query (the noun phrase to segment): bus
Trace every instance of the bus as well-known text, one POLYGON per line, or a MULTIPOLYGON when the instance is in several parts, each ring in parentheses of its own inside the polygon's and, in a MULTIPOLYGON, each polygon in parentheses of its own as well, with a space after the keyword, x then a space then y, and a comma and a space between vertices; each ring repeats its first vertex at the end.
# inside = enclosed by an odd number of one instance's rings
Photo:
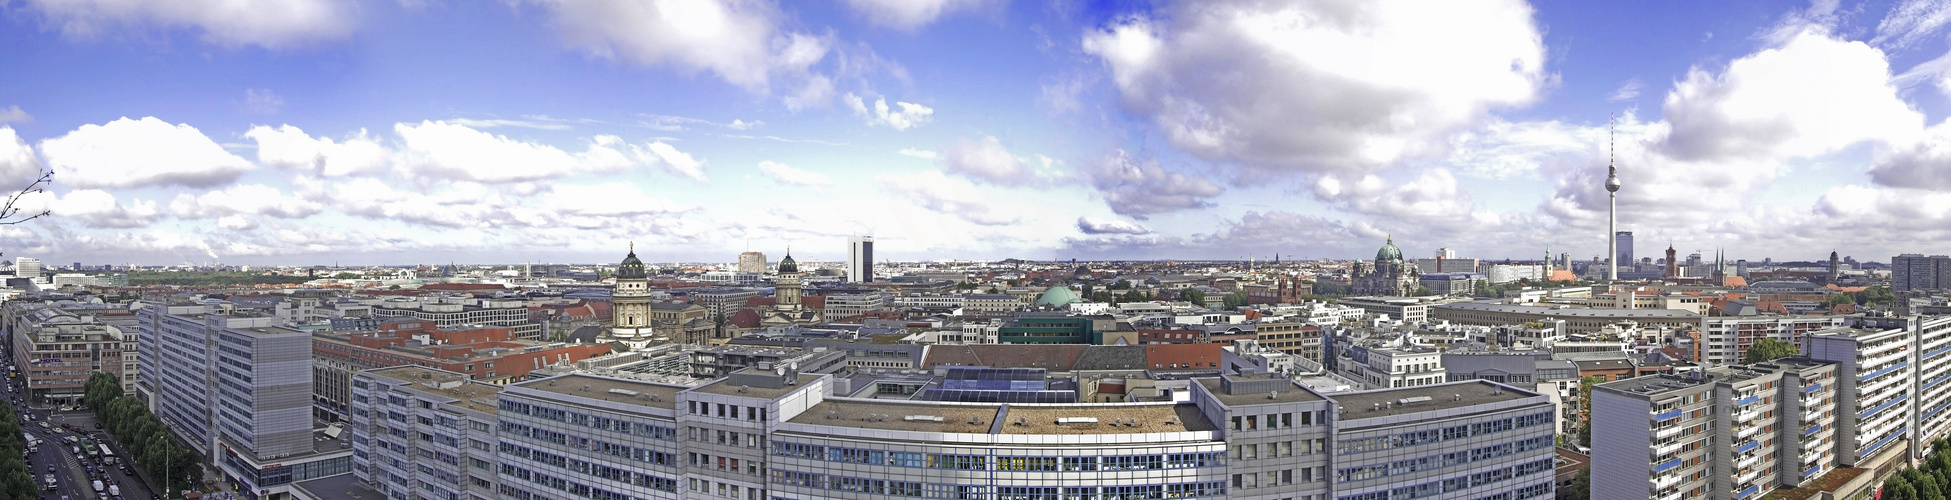
POLYGON ((100 449, 100 453, 103 465, 115 465, 115 456, 113 452, 107 444, 102 443, 97 445, 100 449))

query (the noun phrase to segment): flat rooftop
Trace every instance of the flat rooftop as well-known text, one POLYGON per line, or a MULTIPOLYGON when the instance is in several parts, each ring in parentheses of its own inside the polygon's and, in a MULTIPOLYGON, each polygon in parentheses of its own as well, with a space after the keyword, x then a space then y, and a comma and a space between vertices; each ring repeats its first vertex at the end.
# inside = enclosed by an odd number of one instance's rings
POLYGON ((650 382, 597 376, 576 373, 551 378, 520 383, 516 386, 542 391, 627 404, 676 410, 677 394, 689 387, 660 384, 650 382))
POLYGON ((1274 398, 1270 399, 1267 392, 1257 392, 1238 394, 1227 394, 1222 388, 1220 378, 1198 378, 1194 381, 1200 384, 1220 402, 1230 407, 1244 405, 1323 401, 1322 397, 1306 390, 1290 381, 1281 391, 1277 392, 1274 398))
MULTIPOLYGON (((695 392, 723 395, 769 399, 774 399, 801 388, 801 384, 789 384, 784 387, 775 389, 736 385, 731 383, 731 378, 727 377, 696 388, 695 392)), ((797 374, 798 379, 803 382, 817 379, 819 375, 797 374)))
POLYGON ((995 404, 980 404, 960 405, 931 402, 924 404, 908 404, 887 402, 888 400, 853 400, 827 399, 795 417, 790 422, 804 424, 850 427, 879 430, 988 434, 1001 405, 995 404), (908 416, 942 417, 940 422, 929 419, 910 420, 908 416))
POLYGON ((449 404, 470 410, 492 415, 498 412, 498 398, 501 388, 495 385, 469 380, 465 375, 409 365, 366 371, 375 376, 381 376, 413 384, 411 388, 418 391, 450 397, 458 400, 449 404), (443 389, 431 383, 462 381, 459 386, 443 389))
POLYGON ((310 493, 312 497, 357 500, 384 500, 386 496, 359 482, 356 475, 351 473, 345 473, 332 476, 304 481, 296 483, 296 487, 310 493))
POLYGON ((1699 318, 1698 314, 1688 311, 1673 309, 1608 309, 1567 307, 1563 308, 1519 305, 1484 302, 1458 302, 1433 306, 1434 308, 1503 313, 1528 314, 1569 318, 1630 318, 1653 319, 1678 319, 1699 318))
POLYGON ((1100 404, 1084 406, 1028 406, 1012 405, 1007 409, 1001 434, 1120 434, 1218 430, 1195 406, 1190 404, 1149 404, 1145 405, 1100 404), (1075 423, 1058 423, 1060 418, 1095 418, 1097 422, 1075 423), (1128 425, 1116 425, 1120 418, 1129 421, 1128 425))
POLYGON ((865 429, 978 434, 1049 434, 1127 434, 1217 430, 1216 426, 1207 420, 1194 404, 1007 405, 995 404, 943 404, 939 402, 907 403, 882 400, 828 399, 789 421, 801 424, 855 427, 865 429), (1078 418, 1072 423, 1059 423, 1059 419, 1078 418), (1130 419, 1133 425, 1118 425, 1125 419, 1130 419))
POLYGON ((1474 380, 1434 385, 1332 394, 1328 397, 1342 406, 1340 419, 1344 420, 1383 417, 1412 413, 1458 408, 1482 404, 1517 400, 1537 395, 1533 393, 1497 385, 1486 381, 1474 380), (1403 404, 1402 399, 1428 398, 1425 400, 1403 404))

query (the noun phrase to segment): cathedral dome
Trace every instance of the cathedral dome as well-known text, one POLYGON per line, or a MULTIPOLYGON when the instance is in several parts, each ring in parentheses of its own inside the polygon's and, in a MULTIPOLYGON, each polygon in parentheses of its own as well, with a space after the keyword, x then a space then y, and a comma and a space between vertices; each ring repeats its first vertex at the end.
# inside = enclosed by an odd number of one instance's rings
POLYGON ((1392 236, 1378 251, 1375 258, 1377 263, 1394 261, 1399 262, 1403 260, 1402 254, 1399 248, 1392 244, 1392 236))
POLYGON ((616 275, 617 279, 647 279, 647 275, 645 266, 634 253, 634 247, 622 262, 616 275))
POLYGON ((1083 301, 1068 286, 1052 286, 1040 295, 1035 305, 1040 306, 1046 306, 1054 308, 1063 307, 1071 303, 1083 301))
POLYGON ((791 256, 789 252, 785 257, 780 260, 777 266, 777 272, 782 274, 787 273, 799 273, 796 262, 791 256))

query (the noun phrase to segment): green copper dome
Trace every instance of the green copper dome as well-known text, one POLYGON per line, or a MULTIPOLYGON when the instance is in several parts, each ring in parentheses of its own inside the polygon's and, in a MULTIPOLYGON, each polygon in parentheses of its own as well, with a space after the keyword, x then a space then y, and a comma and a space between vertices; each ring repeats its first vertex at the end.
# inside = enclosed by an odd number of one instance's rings
POLYGON ((1377 263, 1390 261, 1399 262, 1403 260, 1402 254, 1399 248, 1392 244, 1392 237, 1390 237, 1386 243, 1378 251, 1375 258, 1377 263))
POLYGON ((787 273, 798 273, 796 261, 792 258, 789 251, 786 256, 780 260, 777 266, 777 272, 782 274, 787 273))
POLYGON ((1059 308, 1064 307, 1071 303, 1082 301, 1075 292, 1066 286, 1052 286, 1040 295, 1035 304, 1037 306, 1046 306, 1054 308, 1059 308))
POLYGON ((647 279, 647 273, 644 265, 634 253, 634 244, 632 243, 630 252, 622 262, 619 267, 616 277, 618 279, 647 279))

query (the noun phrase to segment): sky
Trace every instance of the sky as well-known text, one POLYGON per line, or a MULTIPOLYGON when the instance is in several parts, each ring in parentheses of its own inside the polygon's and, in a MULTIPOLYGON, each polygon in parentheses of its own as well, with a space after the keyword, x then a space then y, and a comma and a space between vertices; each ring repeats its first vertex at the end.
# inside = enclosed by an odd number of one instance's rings
POLYGON ((0 187, 18 190, 49 169, 54 183, 16 206, 48 217, 0 227, 0 258, 35 257, 56 264, 292 264, 578 263, 618 261, 631 243, 646 261, 730 262, 747 249, 809 261, 844 260, 849 235, 874 235, 882 259, 1366 259, 1387 239, 1417 258, 1448 247, 1464 258, 1535 259, 1549 250, 1585 260, 1605 253, 1608 163, 1619 168, 1619 229, 1635 231, 1638 256, 1724 249, 1732 259, 1823 260, 1831 249, 1867 262, 1899 254, 1951 252, 1951 1, 1838 2, 1520 1, 1119 2, 960 0, 459 1, 455 0, 0 0, 0 187))

